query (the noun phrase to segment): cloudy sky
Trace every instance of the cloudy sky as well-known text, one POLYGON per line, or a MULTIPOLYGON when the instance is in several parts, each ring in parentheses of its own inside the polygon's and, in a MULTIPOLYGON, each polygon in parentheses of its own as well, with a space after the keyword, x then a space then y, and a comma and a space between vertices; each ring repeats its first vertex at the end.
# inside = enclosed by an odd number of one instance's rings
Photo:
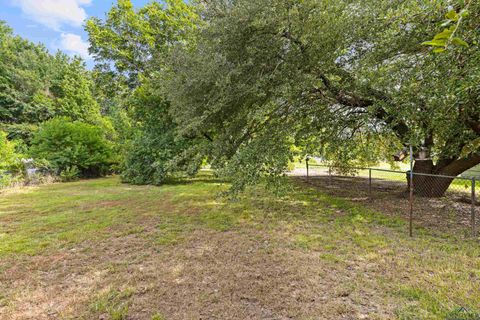
MULTIPOLYGON (((81 55, 90 67, 93 63, 88 54, 88 47, 87 36, 83 27, 85 19, 92 16, 103 17, 108 10, 117 1, 113 0, 0 0, 0 20, 4 20, 13 28, 15 33, 36 43, 41 42, 52 52, 60 49, 71 55, 81 55)), ((141 6, 148 2, 148 0, 131 0, 135 6, 141 6)))

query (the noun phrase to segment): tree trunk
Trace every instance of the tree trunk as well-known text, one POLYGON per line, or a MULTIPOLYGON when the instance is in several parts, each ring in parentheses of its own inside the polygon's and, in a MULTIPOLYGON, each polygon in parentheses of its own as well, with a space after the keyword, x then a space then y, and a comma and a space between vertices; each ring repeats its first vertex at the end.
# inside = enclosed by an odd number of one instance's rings
MULTIPOLYGON (((455 159, 440 159, 435 166, 431 159, 416 159, 413 169, 414 174, 413 185, 414 193, 419 196, 426 197, 442 197, 448 189, 454 178, 469 169, 472 168, 480 163, 480 154, 473 154, 465 158, 455 159)), ((407 183, 410 188, 410 174, 407 174, 407 183)))
MULTIPOLYGON (((442 197, 448 189, 454 178, 434 176, 422 175, 425 174, 429 174, 433 175, 440 174, 435 172, 435 167, 432 160, 428 159, 429 160, 416 160, 414 166, 413 170, 414 174, 413 179, 413 186, 414 194, 421 197, 442 197)), ((407 177, 408 187, 410 187, 410 175, 408 172, 407 177)))

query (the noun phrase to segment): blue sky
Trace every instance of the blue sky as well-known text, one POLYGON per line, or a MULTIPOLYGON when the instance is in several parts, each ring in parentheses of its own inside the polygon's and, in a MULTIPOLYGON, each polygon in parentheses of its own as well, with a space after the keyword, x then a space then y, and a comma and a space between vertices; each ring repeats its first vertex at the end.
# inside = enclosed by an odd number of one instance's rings
MULTIPOLYGON (((93 66, 93 62, 88 55, 88 40, 87 35, 83 29, 83 23, 86 18, 94 16, 102 17, 117 0, 0 0, 0 20, 4 20, 13 28, 15 33, 36 43, 42 42, 52 53, 59 49, 70 55, 80 55, 86 60, 89 67, 93 66)), ((131 0, 136 7, 144 6, 150 0, 131 0)))

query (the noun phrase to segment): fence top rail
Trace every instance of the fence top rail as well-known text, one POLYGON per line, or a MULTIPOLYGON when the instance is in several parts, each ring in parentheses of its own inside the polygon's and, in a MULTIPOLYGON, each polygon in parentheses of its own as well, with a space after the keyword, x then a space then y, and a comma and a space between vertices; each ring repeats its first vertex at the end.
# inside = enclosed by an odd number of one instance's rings
MULTIPOLYGON (((406 171, 404 171, 385 169, 377 168, 357 167, 335 166, 324 164, 310 164, 307 166, 312 167, 318 167, 333 168, 353 170, 368 170, 382 172, 395 173, 404 174, 408 174, 410 170, 406 171)), ((451 176, 438 174, 431 174, 425 173, 413 172, 413 175, 422 176, 441 178, 451 179, 466 180, 471 181, 475 179, 474 177, 451 176)))
POLYGON ((309 162, 309 167, 318 167, 335 168, 345 169, 358 170, 368 170, 371 168, 361 167, 355 167, 339 166, 323 164, 310 164, 309 162))
POLYGON ((413 175, 421 176, 425 176, 442 178, 451 179, 466 180, 470 181, 474 179, 475 178, 470 178, 458 176, 452 176, 436 174, 430 174, 413 172, 413 175))

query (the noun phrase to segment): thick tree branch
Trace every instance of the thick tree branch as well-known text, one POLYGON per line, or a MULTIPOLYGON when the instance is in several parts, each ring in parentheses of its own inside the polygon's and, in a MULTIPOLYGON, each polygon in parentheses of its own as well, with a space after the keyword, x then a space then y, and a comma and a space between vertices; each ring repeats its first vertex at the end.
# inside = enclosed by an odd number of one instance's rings
POLYGON ((446 175, 456 176, 466 171, 467 170, 472 168, 479 164, 480 164, 480 154, 476 153, 478 154, 473 154, 469 156, 466 158, 458 159, 452 162, 448 165, 446 166, 437 173, 440 173, 446 175))
POLYGON ((480 135, 480 121, 476 121, 469 119, 468 121, 467 119, 467 124, 473 131, 479 135, 480 135))
MULTIPOLYGON (((388 103, 390 99, 386 96, 372 89, 371 92, 373 99, 365 98, 349 93, 345 92, 334 85, 331 82, 323 73, 319 73, 319 77, 327 90, 333 95, 337 103, 345 105, 354 108, 366 109, 374 105, 376 100, 379 100, 388 103)), ((384 108, 376 107, 375 111, 373 115, 377 120, 382 121, 391 127, 395 134, 402 140, 407 136, 409 129, 407 125, 402 121, 400 121, 388 113, 384 108)))

